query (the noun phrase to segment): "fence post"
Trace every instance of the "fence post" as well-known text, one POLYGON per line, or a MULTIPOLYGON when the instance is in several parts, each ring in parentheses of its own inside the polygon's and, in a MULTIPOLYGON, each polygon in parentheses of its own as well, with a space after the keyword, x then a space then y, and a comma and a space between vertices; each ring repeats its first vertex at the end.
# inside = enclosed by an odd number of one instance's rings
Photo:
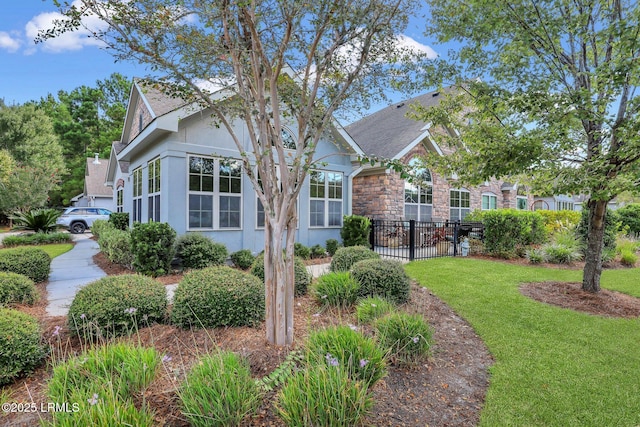
POLYGON ((415 220, 410 220, 409 223, 409 260, 412 261, 415 259, 415 220))
POLYGON ((457 256, 457 251, 459 235, 459 231, 461 222, 457 219, 454 223, 454 237, 453 235, 454 240, 453 245, 454 243, 453 256, 457 256))
POLYGON ((370 248, 371 250, 375 250, 375 219, 371 219, 370 222, 370 233, 369 238, 370 248))

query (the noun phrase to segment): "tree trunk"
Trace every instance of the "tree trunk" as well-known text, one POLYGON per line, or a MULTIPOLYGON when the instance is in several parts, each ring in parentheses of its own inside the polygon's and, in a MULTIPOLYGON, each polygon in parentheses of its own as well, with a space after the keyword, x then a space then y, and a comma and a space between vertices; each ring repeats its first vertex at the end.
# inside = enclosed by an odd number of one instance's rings
POLYGON ((589 214, 587 245, 585 259, 585 266, 583 272, 583 276, 582 289, 586 291, 596 293, 600 291, 600 279, 602 271, 602 258, 605 220, 607 201, 597 200, 589 200, 588 204, 589 214))
POLYGON ((292 345, 293 339, 293 256, 283 257, 283 245, 282 245, 285 229, 280 228, 279 224, 271 225, 268 221, 265 225, 265 242, 264 263, 265 285, 266 327, 267 342, 280 346, 292 345))

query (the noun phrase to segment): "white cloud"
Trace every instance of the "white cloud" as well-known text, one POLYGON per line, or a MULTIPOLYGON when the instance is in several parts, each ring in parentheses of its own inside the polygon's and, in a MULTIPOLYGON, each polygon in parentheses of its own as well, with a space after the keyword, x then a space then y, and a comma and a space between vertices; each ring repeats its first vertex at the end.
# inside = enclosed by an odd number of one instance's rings
POLYGON ((438 57, 438 54, 430 47, 421 43, 410 37, 402 34, 396 37, 397 41, 397 46, 401 48, 407 48, 416 53, 426 54, 428 59, 434 59, 438 57))
MULTIPOLYGON (((91 31, 97 31, 105 28, 106 24, 98 18, 94 16, 85 17, 82 21, 83 26, 76 30, 71 32, 66 32, 54 38, 47 40, 37 46, 34 41, 40 31, 50 29, 54 27, 54 21, 65 19, 63 15, 57 12, 42 13, 32 18, 25 26, 25 34, 31 45, 26 54, 34 53, 38 47, 45 51, 53 53, 59 53, 67 51, 76 51, 88 46, 104 46, 103 42, 91 37, 91 31)), ((73 4, 81 3, 77 0, 73 4)))
POLYGON ((11 53, 16 52, 19 48, 22 42, 18 38, 12 37, 12 35, 6 32, 0 31, 0 49, 6 50, 11 53))

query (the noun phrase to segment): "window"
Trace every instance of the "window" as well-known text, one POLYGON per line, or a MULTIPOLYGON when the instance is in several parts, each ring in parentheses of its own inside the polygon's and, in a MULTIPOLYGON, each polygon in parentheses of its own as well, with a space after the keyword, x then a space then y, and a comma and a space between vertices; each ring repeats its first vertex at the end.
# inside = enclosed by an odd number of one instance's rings
POLYGON ((160 159, 158 158, 148 163, 148 217, 149 221, 159 222, 160 220, 160 159))
POLYGON ((283 128, 281 133, 282 137, 283 144, 285 149, 296 150, 296 141, 292 133, 288 130, 283 128))
POLYGON ((573 202, 565 201, 557 201, 556 204, 556 210, 569 210, 573 211, 574 209, 574 204, 573 202))
POLYGON ((486 194, 482 194, 482 210, 493 210, 497 209, 497 197, 495 194, 489 193, 484 193, 486 194))
POLYGON ((543 200, 536 200, 533 205, 533 209, 536 210, 541 210, 545 209, 545 205, 548 204, 543 200))
POLYGON ((124 188, 120 187, 116 190, 116 212, 123 212, 123 200, 124 194, 123 189, 124 188))
POLYGON ((527 198, 526 196, 517 196, 516 199, 516 206, 518 210, 526 210, 528 209, 528 205, 527 198))
POLYGON ((142 216, 141 217, 142 195, 142 168, 138 168, 133 171, 133 222, 141 222, 142 216))
MULTIPOLYGON (((432 179, 430 171, 424 168, 419 168, 415 170, 418 186, 409 182, 405 182, 404 197, 404 218, 408 220, 431 221, 433 205, 433 198, 432 179)), ((417 166, 418 159, 412 159, 409 163, 410 166, 417 166)))
POLYGON ((470 212, 470 194, 468 190, 462 189, 451 189, 450 192, 450 221, 462 221, 470 212))
POLYGON ((310 177, 310 207, 309 218, 311 227, 338 227, 342 226, 342 205, 343 173, 320 171, 311 171, 309 175, 310 177))
POLYGON ((189 229, 220 229, 241 228, 241 223, 242 171, 241 162, 195 156, 189 156, 189 186, 188 203, 189 229))

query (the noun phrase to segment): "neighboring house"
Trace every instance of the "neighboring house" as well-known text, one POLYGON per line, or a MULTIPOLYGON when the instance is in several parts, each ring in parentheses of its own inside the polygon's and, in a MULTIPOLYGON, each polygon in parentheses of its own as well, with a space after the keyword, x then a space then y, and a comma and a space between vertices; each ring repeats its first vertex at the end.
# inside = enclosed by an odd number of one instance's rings
MULTIPOLYGON (((226 245, 230 252, 246 249, 259 253, 264 247, 264 210, 249 179, 243 171, 238 150, 228 132, 214 124, 211 113, 194 104, 187 104, 182 100, 169 97, 139 81, 134 81, 129 101, 121 140, 113 145, 108 167, 107 184, 114 188, 115 211, 129 212, 131 222, 167 222, 181 235, 190 232, 200 232, 226 245)), ((351 178, 356 168, 352 165, 361 150, 338 124, 318 144, 316 158, 322 158, 323 165, 311 171, 300 193, 298 208, 299 221, 296 241, 308 246, 325 243, 328 238, 339 239, 343 216, 350 213, 351 178)), ((286 131, 290 137, 289 143, 294 147, 295 126, 291 124, 286 131)), ((244 122, 235 120, 239 135, 246 134, 244 122)), ((243 147, 251 153, 250 139, 246 136, 243 147)))
MULTIPOLYGON (((366 166, 361 169, 353 180, 352 213, 377 219, 396 220, 447 221, 463 220, 470 211, 477 209, 487 210, 500 208, 531 209, 533 200, 523 186, 493 179, 478 187, 465 187, 457 184, 456 177, 444 177, 425 169, 418 171, 424 184, 420 187, 400 178, 400 174, 386 168, 366 166)), ((346 127, 347 131, 368 156, 397 160, 405 164, 417 163, 417 158, 423 156, 444 156, 451 153, 450 149, 438 145, 433 137, 438 132, 456 132, 448 129, 436 128, 427 123, 417 121, 407 117, 411 104, 419 103, 426 107, 437 105, 442 98, 442 93, 437 91, 424 94, 382 109, 346 127)))
POLYGON ((99 159, 97 153, 95 158, 86 158, 86 164, 84 186, 84 192, 71 200, 73 206, 82 207, 99 207, 115 211, 115 206, 113 195, 113 189, 109 186, 105 185, 105 179, 107 174, 108 160, 104 159, 99 159))
MULTIPOLYGON (((551 196, 547 197, 535 196, 533 205, 535 210, 553 210, 558 211, 563 210, 582 211, 585 204, 588 198, 584 195, 576 195, 572 196, 564 195, 559 195, 555 196, 551 196)), ((615 198, 607 203, 607 209, 615 210, 619 208, 617 200, 615 198)))

